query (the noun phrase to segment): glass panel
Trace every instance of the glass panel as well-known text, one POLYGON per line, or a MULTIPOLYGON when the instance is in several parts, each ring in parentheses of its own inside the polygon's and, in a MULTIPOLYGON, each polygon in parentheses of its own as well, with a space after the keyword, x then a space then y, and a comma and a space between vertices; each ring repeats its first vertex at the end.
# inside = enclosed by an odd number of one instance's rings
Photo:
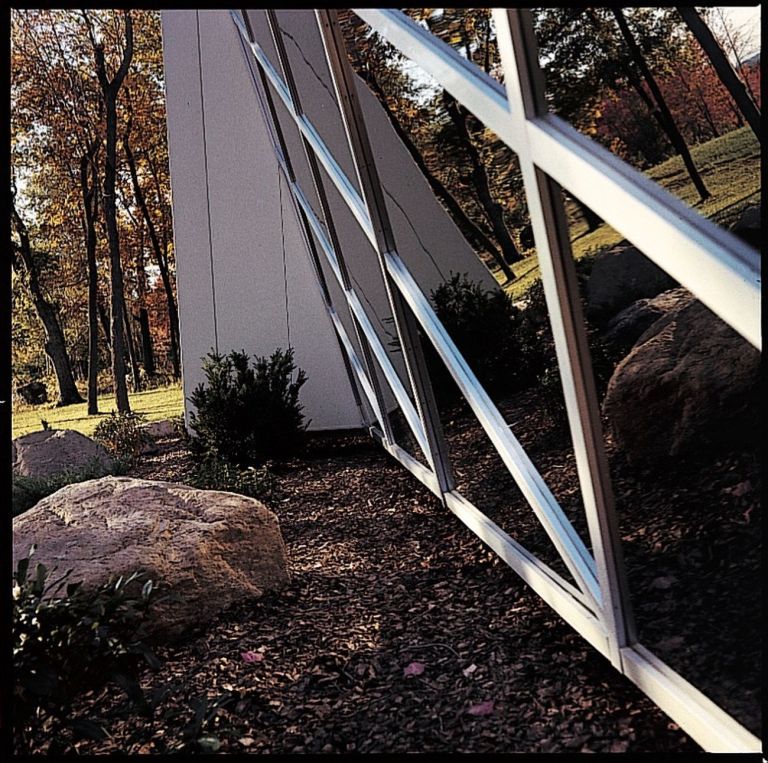
MULTIPOLYGON (((552 8, 535 10, 533 16, 550 107, 555 113, 648 176, 703 215, 728 228, 738 223, 747 204, 756 207, 740 225, 757 243, 759 236, 760 170, 760 144, 678 11, 671 8, 552 8)), ((746 66, 743 74, 759 101, 759 66, 746 66)))
POLYGON ((328 147, 354 187, 360 190, 342 118, 339 109, 331 76, 327 63, 322 40, 314 11, 310 10, 284 10, 276 12, 290 64, 306 115, 328 147))
MULTIPOLYGON (((590 347, 600 395, 608 454, 639 641, 756 734, 760 734, 761 629, 760 625, 761 557, 760 475, 757 442, 759 353, 715 315, 624 240, 593 256, 577 251, 582 297, 590 323, 590 347)), ((583 225, 573 216, 574 249, 583 239, 583 225)), ((601 225, 606 241, 618 235, 601 225)))
MULTIPOLYGON (((529 266, 521 256, 533 253, 533 244, 517 157, 473 116, 467 112, 429 76, 423 73, 376 34, 354 14, 341 17, 351 63, 383 108, 394 131, 437 201, 449 215, 459 231, 499 283, 524 276, 529 266)), ((400 194, 407 194, 410 183, 385 182, 385 187, 397 189, 400 194)), ((383 159, 379 164, 380 172, 385 175, 387 164, 383 159)), ((384 156, 378 145, 374 142, 374 149, 384 156)), ((437 262, 443 272, 449 269, 437 262)), ((391 210, 394 219, 398 212, 391 210)))

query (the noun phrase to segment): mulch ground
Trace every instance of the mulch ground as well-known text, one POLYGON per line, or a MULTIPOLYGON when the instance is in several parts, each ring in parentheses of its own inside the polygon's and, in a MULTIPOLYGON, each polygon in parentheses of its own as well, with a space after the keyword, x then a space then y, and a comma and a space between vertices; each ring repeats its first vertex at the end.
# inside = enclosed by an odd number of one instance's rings
MULTIPOLYGON (((84 699, 77 713, 102 721, 112 737, 105 742, 78 742, 80 753, 248 752, 252 753, 425 752, 686 752, 700 748, 571 629, 415 479, 366 436, 311 437, 304 457, 280 466, 283 497, 273 504, 287 544, 292 582, 287 591, 233 608, 182 643, 157 650, 163 667, 143 674, 143 685, 157 705, 151 720, 137 715, 113 688, 84 699)), ((615 456, 611 458, 641 641, 726 706, 754 731, 759 731, 760 629, 747 604, 759 601, 759 511, 753 510, 759 490, 756 460, 743 452, 685 473, 637 475, 615 456)), ((496 521, 550 563, 548 546, 472 418, 458 411, 446 424, 450 448, 460 456, 457 472, 460 488, 496 521)), ((564 438, 528 400, 504 410, 533 459, 579 528, 575 469, 564 438)), ((134 476, 183 480, 191 462, 180 441, 168 441, 160 454, 144 459, 134 476)))
MULTIPOLYGON (((163 667, 143 674, 142 684, 156 707, 151 718, 139 716, 113 688, 83 699, 76 715, 100 721, 112 736, 106 742, 78 741, 79 753, 246 752, 250 753, 427 752, 691 752, 701 749, 631 683, 615 671, 417 481, 365 435, 311 436, 303 457, 280 466, 282 497, 273 504, 287 545, 292 583, 287 590, 231 609, 181 643, 157 649, 163 667)), ((706 463, 679 463, 675 471, 640 472, 622 461, 607 442, 640 640, 759 735, 760 727, 760 483, 756 456, 748 452, 727 453, 706 463)), ((455 459, 458 487, 497 523, 559 571, 565 570, 476 422, 466 412, 456 411, 445 417, 448 444, 455 459)), ((584 539, 588 538, 580 507, 573 455, 564 436, 537 405, 532 393, 500 408, 584 539)), ((171 439, 133 470, 134 477, 183 481, 193 464, 180 439, 171 439)))

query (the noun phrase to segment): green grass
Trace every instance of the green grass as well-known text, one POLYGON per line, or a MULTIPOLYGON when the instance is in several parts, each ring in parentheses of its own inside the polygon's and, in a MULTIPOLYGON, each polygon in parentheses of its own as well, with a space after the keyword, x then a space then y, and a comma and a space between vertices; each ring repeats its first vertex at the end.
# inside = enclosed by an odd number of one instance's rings
MULTIPOLYGON (((41 419, 45 419, 51 428, 62 429, 73 429, 91 437, 96 425, 116 408, 114 395, 108 394, 99 396, 98 403, 100 415, 88 416, 86 403, 57 408, 52 404, 33 406, 22 404, 14 407, 12 419, 12 436, 15 437, 42 429, 41 419)), ((183 393, 180 385, 173 385, 128 395, 132 411, 144 414, 148 421, 164 420, 183 414, 183 393)))
MULTIPOLYGON (((760 175, 760 145, 749 127, 744 127, 690 149, 693 159, 712 196, 702 203, 685 169, 681 157, 675 156, 644 173, 702 215, 725 227, 731 227, 746 206, 760 203, 761 194, 760 175)), ((605 223, 592 233, 587 232, 586 225, 567 204, 574 259, 578 260, 618 243, 624 237, 617 231, 605 223)), ((536 257, 533 255, 512 267, 517 279, 505 287, 513 300, 520 300, 540 275, 536 257)))

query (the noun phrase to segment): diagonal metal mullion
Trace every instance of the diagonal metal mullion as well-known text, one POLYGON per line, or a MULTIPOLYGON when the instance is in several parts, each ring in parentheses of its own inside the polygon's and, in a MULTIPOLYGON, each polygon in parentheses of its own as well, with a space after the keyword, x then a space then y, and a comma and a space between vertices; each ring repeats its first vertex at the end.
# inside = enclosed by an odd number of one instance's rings
MULTIPOLYGON (((343 198, 350 208, 369 239, 373 241, 369 216, 359 195, 343 173, 306 117, 296 116, 287 87, 274 69, 258 43, 250 38, 242 19, 232 10, 230 15, 241 34, 241 38, 249 47, 255 59, 267 97, 271 99, 271 92, 264 82, 268 80, 280 97, 291 117, 300 128, 302 135, 313 136, 309 140, 311 148, 321 156, 325 167, 343 198)), ((375 357, 405 417, 407 423, 424 454, 428 452, 427 439, 418 413, 368 317, 352 285, 345 292, 345 297, 354 314, 358 327, 366 336, 375 357)), ((303 192, 289 171, 284 160, 284 154, 288 152, 283 140, 281 146, 275 146, 278 162, 294 197, 303 210, 341 288, 344 289, 337 260, 321 224, 303 192)), ((370 407, 375 408, 375 399, 369 399, 370 407)), ((278 121, 275 130, 282 135, 278 121)), ((254 80, 254 85, 258 95, 258 88, 254 80)), ((321 274, 321 287, 324 280, 321 274)))
POLYGON ((400 258, 388 253, 386 257, 388 269, 422 327, 426 335, 443 361, 466 400, 566 565, 597 612, 599 608, 600 592, 594 559, 569 521, 546 483, 490 398, 471 370, 400 258))
MULTIPOLYGON (((621 649, 636 640, 628 587, 623 562, 621 544, 593 374, 566 217, 560 187, 533 163, 530 152, 522 150, 519 156, 535 239, 540 270, 552 328, 583 500, 601 593, 601 613, 609 638, 609 649, 612 662, 621 669, 621 649)), ((530 12, 518 9, 494 10, 499 49, 507 86, 510 120, 517 122, 519 132, 524 135, 528 119, 547 113, 543 76, 540 68, 530 12)))
MULTIPOLYGON (((338 265, 342 281, 342 287, 346 293, 351 285, 343 253, 316 156, 305 136, 299 132, 314 186, 315 192, 320 204, 329 240, 338 265)), ((376 400, 377 407, 381 414, 380 423, 384 434, 388 441, 394 442, 394 436, 377 372, 366 336, 360 329, 351 306, 347 304, 352 320, 356 336, 362 353, 364 366, 376 400)), ((267 9, 265 12, 281 68, 292 99, 295 115, 304 116, 304 110, 280 29, 275 10, 267 9)))
MULTIPOLYGON (((339 332, 330 294, 311 234, 311 229, 303 209, 296 202, 295 196, 291 193, 293 204, 300 222, 300 227, 321 292, 323 301, 332 323, 355 402, 360 412, 362 422, 367 423, 367 418, 358 387, 357 370, 354 359, 347 354, 348 338, 339 332)), ((295 177, 287 153, 285 141, 278 121, 273 102, 264 74, 259 71, 273 128, 286 164, 284 164, 278 159, 280 170, 285 176, 290 190, 292 181, 295 177)), ((248 36, 254 37, 246 12, 241 10, 248 36)), ((377 408, 368 400, 381 426, 383 426, 383 421, 377 408)), ((247 66, 252 76, 252 81, 258 97, 258 90, 251 67, 247 66)), ((234 10, 231 17, 236 18, 234 10)), ((367 393, 363 385, 363 392, 367 393)))
POLYGON ((344 291, 344 296, 361 332, 366 336, 374 356, 379 365, 386 380, 400 407, 413 434, 422 450, 426 453, 428 449, 426 435, 417 411, 396 371, 386 350, 382 344, 353 286, 345 289, 336 256, 321 224, 305 195, 297 184, 292 184, 292 190, 298 202, 302 207, 306 215, 329 265, 339 285, 344 291))
POLYGON ((396 251, 396 245, 370 143, 364 118, 355 87, 354 76, 348 60, 342 34, 338 25, 337 12, 333 10, 315 10, 317 21, 353 160, 375 235, 375 248, 412 388, 414 392, 415 402, 426 433, 429 447, 425 453, 438 479, 442 492, 446 493, 453 489, 455 484, 434 396, 426 366, 417 323, 398 290, 393 284, 384 259, 385 252, 396 251))

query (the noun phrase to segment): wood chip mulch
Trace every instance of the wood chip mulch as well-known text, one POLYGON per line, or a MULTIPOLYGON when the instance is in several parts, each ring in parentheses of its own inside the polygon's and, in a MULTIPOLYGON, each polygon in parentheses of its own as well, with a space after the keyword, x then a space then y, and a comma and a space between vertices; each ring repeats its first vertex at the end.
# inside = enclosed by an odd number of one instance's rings
MULTIPOLYGON (((271 505, 280 520, 289 555, 292 582, 288 590, 233 608, 183 643, 157 650, 163 667, 144 673, 143 684, 157 705, 151 720, 137 715, 113 688, 83 700, 77 714, 102 722, 112 736, 106 742, 78 741, 79 753, 246 752, 250 753, 429 752, 692 752, 701 749, 630 682, 620 675, 409 473, 364 435, 311 438, 304 456, 280 467, 283 497, 271 505)), ((759 721, 760 631, 745 608, 759 586, 759 484, 755 459, 746 452, 672 475, 634 473, 609 447, 640 639, 697 685, 713 683, 712 695, 755 731, 759 721), (734 650, 734 628, 722 625, 738 611, 743 646, 734 650)), ((504 469, 471 417, 460 411, 446 418, 449 446, 456 456, 459 487, 507 531, 560 570, 530 510, 518 500, 504 469)), ((579 508, 575 466, 565 438, 530 401, 521 400, 503 411, 584 538, 588 538, 579 508)), ((171 440, 136 468, 134 476, 182 481, 192 462, 179 440, 171 440)))

